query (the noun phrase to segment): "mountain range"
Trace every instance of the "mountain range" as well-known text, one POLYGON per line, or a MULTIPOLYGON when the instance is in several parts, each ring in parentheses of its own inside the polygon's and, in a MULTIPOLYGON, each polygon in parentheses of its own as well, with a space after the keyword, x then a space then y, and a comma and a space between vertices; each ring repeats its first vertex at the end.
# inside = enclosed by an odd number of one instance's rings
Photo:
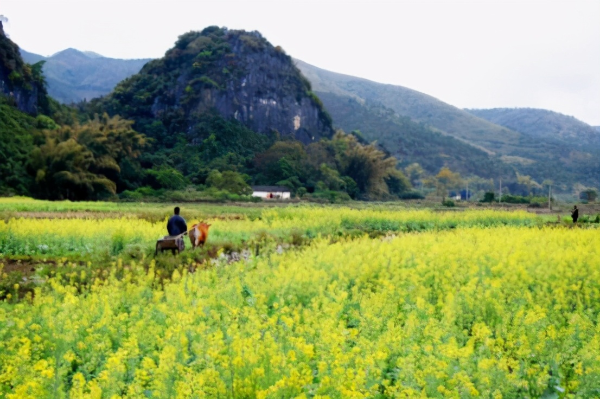
MULTIPOLYGON (((133 198, 160 196, 166 190, 187 190, 180 195, 216 199, 249 194, 249 183, 286 185, 294 192, 323 195, 327 198, 346 198, 375 199, 396 198, 411 188, 405 176, 397 170, 395 160, 373 146, 358 142, 352 135, 334 134, 331 118, 290 57, 279 47, 272 46, 260 33, 214 27, 182 34, 163 57, 146 63, 139 72, 121 81, 107 95, 70 106, 60 104, 45 92, 42 70, 46 61, 35 56, 30 65, 23 61, 17 45, 0 30, 0 89, 0 194, 32 195, 39 198, 76 200, 113 198, 117 195, 133 198), (46 101, 47 107, 38 106, 34 101, 39 97, 46 101)), ((105 57, 68 50, 52 58, 83 60, 82 65, 107 64, 105 57)), ((71 67, 64 69, 76 86, 86 85, 86 74, 71 67)), ((95 80, 106 82, 111 78, 108 73, 100 73, 95 80)))
MULTIPOLYGON (((335 127, 349 132, 355 131, 368 142, 377 142, 380 147, 399 160, 399 166, 405 166, 418 161, 429 174, 435 174, 444 165, 463 174, 491 178, 513 179, 517 173, 530 176, 539 181, 551 179, 565 190, 577 183, 589 186, 600 186, 600 134, 597 129, 575 119, 552 111, 528 109, 496 109, 486 110, 460 109, 426 94, 401 86, 378 83, 365 79, 324 70, 299 60, 293 61, 310 84, 309 92, 314 94, 314 105, 324 104, 310 122, 311 129, 296 129, 293 115, 312 115, 308 109, 292 109, 290 115, 285 114, 292 103, 281 103, 281 97, 267 80, 249 82, 251 89, 230 88, 224 83, 233 71, 223 64, 202 75, 202 81, 179 77, 160 90, 170 91, 168 97, 151 94, 146 114, 152 118, 169 113, 170 101, 185 102, 184 113, 217 107, 225 117, 241 120, 256 131, 273 130, 287 134, 296 131, 296 136, 306 143, 313 140, 311 131, 317 126, 317 137, 332 135, 325 132, 330 114, 335 127), (247 104, 237 108, 230 105, 241 101, 247 104)), ((98 54, 68 49, 49 57, 44 57, 21 50, 24 59, 30 63, 45 61, 44 72, 50 94, 65 104, 107 95, 117 87, 117 83, 125 79, 109 101, 102 103, 110 109, 110 101, 121 101, 120 110, 127 110, 125 103, 140 95, 134 87, 147 77, 156 76, 157 68, 166 74, 172 66, 165 62, 159 68, 154 60, 119 60, 104 57, 98 54)), ((287 74, 275 55, 268 60, 262 60, 258 69, 287 74)), ((262 42, 246 33, 243 42, 260 46, 262 42)), ((154 122, 138 118, 137 126, 149 122, 143 132, 154 122)), ((192 69, 182 76, 191 77, 192 69)))
POLYGON ((559 113, 543 109, 523 108, 496 108, 492 109, 467 109, 466 111, 474 115, 491 122, 531 136, 540 139, 551 138, 568 142, 573 145, 580 146, 586 148, 600 148, 600 137, 597 127, 593 127, 582 122, 571 116, 567 116, 559 113))
MULTIPOLYGON (((475 175, 501 178, 506 176, 506 167, 523 175, 529 175, 540 182, 550 178, 565 188, 576 182, 584 184, 598 185, 600 181, 600 146, 581 144, 597 142, 600 135, 594 132, 592 127, 574 118, 551 112, 543 112, 535 123, 526 128, 523 124, 508 123, 508 119, 492 118, 484 111, 462 110, 423 93, 404 87, 380 83, 324 70, 296 59, 297 66, 311 82, 315 91, 333 117, 334 123, 348 130, 359 128, 368 139, 376 140, 401 158, 412 155, 401 142, 406 135, 405 130, 397 126, 385 130, 377 125, 382 109, 388 110, 387 115, 397 118, 407 117, 414 122, 418 122, 443 135, 454 138, 481 151, 475 158, 473 150, 457 144, 452 145, 453 151, 440 151, 436 153, 455 160, 461 160, 463 170, 470 169, 475 175), (366 107, 360 120, 356 120, 356 111, 350 112, 349 108, 353 102, 366 107), (484 173, 481 163, 484 159, 487 166, 484 173), (485 159, 481 152, 486 152, 489 160, 485 159)), ((422 135, 422 140, 431 145, 431 136, 422 135)))
POLYGON ((47 57, 25 51, 21 48, 20 53, 24 61, 31 65, 44 60, 43 70, 48 86, 48 92, 55 99, 65 104, 74 103, 99 97, 110 93, 119 82, 138 72, 151 59, 136 59, 128 60, 108 58, 93 52, 84 52, 69 48, 47 57))

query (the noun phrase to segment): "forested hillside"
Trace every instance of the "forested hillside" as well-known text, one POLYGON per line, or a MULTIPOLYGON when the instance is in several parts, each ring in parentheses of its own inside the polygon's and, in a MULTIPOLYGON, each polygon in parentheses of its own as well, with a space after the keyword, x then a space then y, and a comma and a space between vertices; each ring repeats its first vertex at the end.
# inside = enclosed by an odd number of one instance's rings
MULTIPOLYGON (((363 79, 324 70, 296 59, 298 66, 313 85, 315 91, 320 97, 328 99, 325 103, 336 125, 349 130, 358 129, 365 125, 355 117, 356 111, 352 113, 342 112, 344 109, 333 105, 332 99, 340 97, 351 98, 368 109, 361 112, 370 113, 373 107, 383 107, 393 112, 397 118, 407 117, 480 149, 496 157, 492 164, 503 163, 522 175, 529 175, 539 182, 551 180, 558 184, 558 189, 569 190, 575 185, 596 186, 600 185, 600 158, 597 150, 554 137, 542 137, 520 132, 493 123, 424 94, 404 87, 382 84, 363 79)), ((386 146, 393 142, 390 137, 409 135, 402 129, 389 130, 379 129, 370 133, 369 139, 380 140, 382 145, 386 146)), ((445 155, 452 151, 451 157, 457 160, 473 160, 473 150, 453 145, 445 151, 435 151, 438 157, 445 155)), ((501 173, 493 169, 484 170, 476 167, 478 176, 495 174, 500 177, 501 173)), ((418 147, 407 147, 409 154, 418 154, 418 147)), ((392 144, 392 153, 397 144, 392 144)), ((462 165, 463 170, 470 166, 462 165)), ((368 131, 368 126, 362 129, 368 131)))
POLYGON ((211 27, 199 32, 191 32, 181 35, 174 48, 167 51, 163 58, 151 61, 137 74, 119 84, 109 96, 94 103, 92 109, 106 110, 111 114, 119 114, 136 122, 137 129, 160 141, 171 141, 171 135, 183 133, 191 140, 202 141, 205 137, 196 128, 203 114, 215 114, 225 119, 238 121, 255 132, 292 137, 308 144, 322 137, 331 137, 333 133, 330 117, 323 108, 321 102, 311 91, 310 85, 281 48, 273 46, 258 33, 211 27))
POLYGON ((296 59, 297 66, 311 82, 316 92, 327 92, 354 97, 362 101, 368 101, 372 103, 379 103, 395 112, 398 116, 407 116, 418 122, 422 122, 452 135, 469 141, 474 144, 489 148, 495 152, 516 145, 520 139, 518 133, 491 123, 453 106, 428 95, 405 87, 378 83, 369 80, 324 70, 296 59))
POLYGON ((7 37, 3 28, 2 22, 0 19, 0 95, 5 95, 8 101, 22 111, 31 114, 35 114, 39 112, 48 112, 49 105, 47 99, 44 76, 42 72, 43 62, 38 62, 32 65, 26 64, 19 55, 19 47, 7 37))
POLYGON ((441 168, 447 167, 464 175, 474 175, 486 178, 503 178, 507 181, 515 178, 515 172, 512 167, 504 163, 498 158, 485 151, 446 134, 441 133, 422 123, 418 123, 407 117, 398 116, 394 111, 379 104, 374 104, 369 101, 360 102, 355 98, 332 93, 323 92, 318 94, 328 111, 333 115, 335 125, 347 131, 359 130, 364 139, 370 142, 375 141, 398 159, 403 167, 417 162, 430 174, 437 174, 441 168))
POLYGON ((110 60, 96 54, 69 49, 47 58, 23 52, 34 65, 24 63, 17 46, 5 37, 2 43, 3 69, 2 131, 6 159, 1 185, 4 192, 30 193, 44 198, 104 198, 118 194, 125 198, 150 197, 177 190, 244 195, 249 192, 249 184, 277 184, 289 186, 293 192, 336 198, 340 195, 366 199, 386 198, 405 194, 411 186, 398 168, 421 167, 430 180, 443 170, 469 177, 504 180, 507 186, 525 178, 537 182, 552 180, 558 190, 568 191, 575 187, 597 187, 600 183, 600 151, 595 130, 562 115, 535 109, 518 117, 511 110, 473 111, 491 122, 413 90, 330 72, 296 61, 306 78, 282 48, 273 46, 258 33, 211 27, 182 35, 163 58, 150 61, 137 73, 120 82, 109 95, 70 108, 62 106, 46 94, 45 83, 65 88, 65 97, 104 92, 122 75, 129 75, 133 69, 121 68, 125 60, 110 60), (17 111, 42 113, 35 119, 17 111), (353 134, 334 133, 335 126, 353 134), (17 172, 11 178, 7 171, 12 168, 17 172))
POLYGON ((13 106, 8 104, 6 98, 0 99, 0 195, 5 194, 11 190, 18 193, 26 193, 31 183, 31 178, 28 174, 25 166, 28 159, 29 154, 33 148, 33 139, 30 132, 36 125, 34 118, 20 111, 13 106))
POLYGON ((55 99, 65 104, 76 103, 106 95, 111 92, 119 82, 138 72, 150 59, 137 59, 127 60, 108 58, 94 53, 84 52, 73 49, 67 49, 48 57, 30 53, 21 49, 20 53, 24 61, 31 64, 44 61, 43 71, 47 84, 49 94, 55 99))
POLYGON ((243 185, 249 183, 287 185, 294 192, 324 193, 337 192, 356 198, 382 198, 408 191, 410 184, 396 168, 397 161, 370 145, 357 142, 355 138, 341 133, 334 134, 330 117, 308 82, 281 48, 273 46, 258 33, 210 27, 200 32, 184 33, 163 58, 149 62, 139 73, 119 84, 109 96, 93 101, 82 108, 89 115, 106 112, 133 120, 135 129, 150 138, 150 150, 142 153, 140 157, 142 172, 154 179, 140 179, 144 185, 177 189, 189 184, 219 188, 220 174, 229 173, 226 180, 241 180, 243 185))
POLYGON ((571 116, 564 115, 559 113, 543 109, 521 108, 495 108, 493 109, 468 109, 467 111, 474 115, 494 123, 539 139, 551 138, 564 141, 571 145, 586 148, 593 147, 600 148, 600 134, 597 129, 571 116))
MULTIPOLYGON (((308 83, 282 49, 274 47, 257 32, 234 31, 212 27, 203 31, 184 34, 164 57, 145 66, 141 72, 124 81, 108 97, 78 104, 78 109, 61 105, 46 94, 43 79, 39 79, 41 98, 47 106, 36 116, 30 116, 20 111, 13 91, 0 98, 0 194, 26 194, 41 198, 78 200, 114 198, 133 199, 207 200, 224 199, 249 200, 250 183, 287 185, 294 193, 335 201, 341 199, 378 199, 395 198, 410 190, 410 182, 396 167, 397 160, 376 148, 340 131, 334 134, 330 117, 308 83)), ((11 51, 3 53, 5 64, 18 71, 29 71, 32 67, 21 59, 17 46, 9 42, 11 51)), ((15 82, 9 77, 1 82, 7 87, 15 82)), ((40 72, 44 61, 37 63, 40 72)))

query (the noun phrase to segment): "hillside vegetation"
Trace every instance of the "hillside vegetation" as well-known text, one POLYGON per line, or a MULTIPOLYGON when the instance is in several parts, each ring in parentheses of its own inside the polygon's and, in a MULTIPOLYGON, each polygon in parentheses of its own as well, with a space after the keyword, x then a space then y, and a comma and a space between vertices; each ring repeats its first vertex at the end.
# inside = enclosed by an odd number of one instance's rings
POLYGON ((7 194, 11 188, 17 193, 21 194, 26 193, 31 182, 31 178, 28 174, 25 166, 30 152, 33 148, 33 139, 30 131, 35 128, 36 124, 35 118, 19 111, 14 107, 8 104, 5 99, 0 99, 0 195, 7 194))
MULTIPOLYGON (((333 99, 323 93, 354 99, 365 107, 381 106, 393 111, 397 117, 407 117, 485 151, 497 157, 495 161, 504 163, 521 175, 529 175, 539 182, 550 179, 556 183, 561 190, 568 190, 578 184, 596 187, 600 185, 600 158, 596 149, 580 145, 552 135, 536 135, 514 130, 491 122, 445 103, 425 94, 399 86, 389 85, 324 70, 296 59, 298 66, 313 85, 315 92, 324 98, 333 99)), ((361 124, 351 113, 339 112, 342 108, 332 106, 330 111, 336 124, 348 130, 358 129, 361 124)), ((454 159, 471 159, 473 152, 454 145, 454 159)), ((370 135, 370 139, 379 140, 385 146, 390 144, 389 133, 381 130, 370 135)), ((495 175, 499 179, 502 173, 489 169, 483 172, 480 168, 478 175, 495 175)), ((404 135, 404 131, 396 130, 392 135, 404 135)), ((417 152, 417 148, 409 148, 409 151, 417 152)), ((463 171, 470 166, 462 166, 463 171)), ((544 130, 543 124, 538 130, 544 130)))
POLYGON ((402 167, 406 167, 411 164, 418 163, 430 174, 437 174, 441 168, 447 167, 464 175, 475 175, 485 178, 496 178, 501 177, 506 180, 515 179, 514 169, 487 152, 453 137, 439 132, 422 123, 417 123, 408 117, 398 116, 394 111, 379 104, 374 104, 369 101, 360 102, 356 98, 328 92, 320 92, 319 95, 327 109, 334 117, 334 121, 337 126, 347 131, 359 130, 362 136, 369 142, 376 141, 383 148, 399 160, 402 167))
MULTIPOLYGON (((336 126, 348 131, 360 130, 366 142, 377 141, 380 148, 398 158, 402 167, 416 162, 422 165, 426 172, 433 175, 445 166, 466 175, 513 181, 517 173, 530 176, 539 183, 549 179, 557 183, 559 190, 567 191, 574 187, 599 186, 600 182, 596 131, 574 120, 549 111, 537 110, 537 117, 509 116, 505 109, 500 117, 485 116, 496 111, 461 110, 427 95, 404 87, 380 84, 363 79, 326 71, 296 60, 297 65, 312 84, 313 89, 295 69, 281 48, 273 47, 256 32, 223 31, 218 28, 211 28, 202 33, 192 33, 163 59, 150 62, 143 72, 122 83, 115 93, 85 110, 91 117, 94 113, 122 114, 135 121, 134 128, 156 139, 159 147, 172 147, 174 135, 197 144, 210 135, 206 129, 208 119, 222 118, 224 123, 239 122, 250 131, 294 138, 307 144, 322 137, 331 137, 329 111, 336 126), (200 54, 190 63, 190 55, 196 51, 200 54), (312 135, 314 125, 321 134, 312 135), (319 97, 325 101, 325 108, 321 107, 319 97), (310 100, 295 101, 306 95, 310 100), (298 96, 295 100, 290 102, 290 96, 298 96)), ((120 77, 127 77, 133 73, 132 65, 146 60, 110 60, 97 54, 68 49, 47 59, 44 73, 52 93, 63 99, 70 97, 87 96, 108 94, 120 77), (109 69, 96 66, 111 61, 109 69)), ((21 51, 32 63, 45 58, 21 51)))
POLYGON ((331 137, 333 133, 330 116, 324 110, 320 101, 311 91, 310 85, 281 48, 274 47, 258 33, 214 27, 209 27, 200 32, 190 32, 180 36, 174 47, 166 52, 163 58, 151 61, 137 74, 119 84, 111 94, 104 99, 94 102, 92 110, 100 109, 134 120, 137 129, 160 141, 179 133, 185 133, 188 139, 198 142, 205 138, 195 129, 202 115, 214 114, 228 120, 234 120, 259 133, 275 133, 309 143, 323 137, 331 137))
POLYGON ((37 62, 32 65, 25 63, 19 55, 19 49, 18 45, 8 38, 3 29, 2 21, 0 19, 0 95, 5 96, 8 102, 13 105, 21 111, 31 114, 35 114, 39 112, 49 112, 49 102, 48 102, 44 76, 42 72, 43 62, 37 62))
MULTIPOLYGON (((439 194, 462 186, 461 177, 485 179, 478 189, 491 189, 501 177, 505 186, 524 195, 532 191, 518 181, 532 181, 526 185, 540 188, 543 181, 553 181, 556 191, 578 191, 600 185, 600 152, 595 131, 558 114, 538 110, 545 118, 507 116, 493 123, 413 90, 326 71, 292 59, 279 47, 273 46, 258 33, 212 27, 182 35, 164 57, 148 62, 139 72, 120 82, 108 96, 77 104, 78 112, 61 106, 44 92, 46 79, 52 88, 64 88, 66 96, 81 97, 83 92, 106 93, 121 76, 127 76, 145 60, 112 60, 93 53, 68 49, 48 58, 21 51, 34 65, 28 65, 20 58, 18 47, 4 36, 4 66, 17 68, 1 81, 10 94, 3 104, 34 114, 39 111, 51 118, 22 129, 39 151, 15 151, 15 157, 22 153, 35 154, 35 160, 15 168, 28 174, 29 184, 2 183, 6 190, 51 198, 98 199, 117 194, 129 199, 170 198, 172 191, 190 190, 177 198, 196 199, 207 198, 195 191, 208 189, 233 192, 236 196, 249 194, 249 184, 282 184, 301 196, 305 192, 333 200, 341 198, 389 198, 407 191, 410 186, 397 167, 408 170, 413 184, 427 184, 439 194), (106 140, 121 140, 120 135, 140 137, 126 156, 95 141, 108 133, 106 140), (446 172, 453 176, 451 187, 438 181, 446 172), (334 135, 334 126, 353 133, 334 135), (85 156, 56 161, 67 154, 85 156), (15 75, 32 78, 31 84, 15 75)), ((6 148, 15 146, 18 135, 3 143, 6 148)))
MULTIPOLYGON (((47 113, 34 118, 18 111, 13 97, 3 98, 0 124, 2 165, 0 190, 4 194, 28 194, 39 198, 76 200, 114 198, 118 195, 125 200, 163 200, 194 201, 219 199, 250 200, 251 184, 283 185, 299 196, 305 195, 324 201, 343 201, 351 198, 370 199, 395 198, 410 189, 410 182, 396 167, 398 161, 376 147, 340 131, 334 134, 330 117, 308 83, 282 49, 274 47, 257 32, 234 31, 211 26, 203 31, 184 34, 162 59, 151 61, 137 74, 119 84, 108 97, 80 103, 77 109, 62 106, 45 94, 47 113)), ((30 68, 23 62, 15 44, 10 55, 16 59, 8 63, 30 68)), ((68 51, 61 54, 98 59, 98 55, 68 51)))
POLYGON ((62 103, 69 104, 104 96, 111 92, 119 82, 138 72, 150 59, 137 59, 127 60, 110 58, 87 52, 83 52, 73 49, 67 49, 48 57, 30 53, 21 49, 20 53, 24 61, 31 64, 44 61, 43 71, 48 87, 48 93, 55 99, 62 103))
POLYGON ((524 134, 541 139, 551 138, 567 142, 571 145, 583 148, 587 148, 591 147, 600 148, 600 134, 597 129, 571 116, 564 115, 559 113, 543 109, 523 108, 496 108, 492 109, 467 109, 469 113, 494 123, 524 134))
POLYGON ((378 83, 369 80, 324 70, 296 59, 297 65, 305 76, 310 80, 316 92, 331 92, 335 94, 344 95, 373 103, 379 103, 392 110, 400 116, 407 116, 418 122, 422 122, 454 136, 487 148, 494 152, 499 152, 504 149, 519 144, 519 134, 515 132, 484 120, 426 94, 405 87, 378 83))

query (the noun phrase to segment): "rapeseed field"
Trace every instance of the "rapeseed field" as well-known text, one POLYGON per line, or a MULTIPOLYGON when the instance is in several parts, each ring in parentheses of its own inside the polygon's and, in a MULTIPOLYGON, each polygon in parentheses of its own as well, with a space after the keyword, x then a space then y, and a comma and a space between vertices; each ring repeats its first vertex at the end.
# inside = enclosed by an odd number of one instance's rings
POLYGON ((39 219, 16 217, 0 223, 0 249, 5 259, 38 251, 34 244, 48 236, 46 257, 62 257, 34 290, 19 298, 18 282, 0 303, 0 398, 500 398, 600 398, 600 229, 543 226, 539 218, 523 212, 473 211, 440 213, 426 210, 388 210, 321 207, 292 207, 260 210, 254 217, 212 218, 212 245, 223 245, 230 241, 253 245, 267 233, 277 243, 296 233, 304 237, 303 244, 283 251, 264 251, 233 262, 220 256, 206 258, 202 268, 177 267, 165 280, 163 258, 125 259, 115 247, 137 245, 151 248, 156 237, 164 234, 164 223, 137 218, 39 219), (106 264, 75 267, 67 258, 86 249, 111 253, 106 264), (100 267, 102 272, 87 280, 84 275, 100 267), (65 240, 73 243, 73 248, 58 245, 65 240))
MULTIPOLYGON (((447 229, 468 226, 489 227, 507 225, 533 226, 539 224, 539 219, 534 215, 524 212, 512 212, 489 210, 473 212, 436 212, 429 210, 378 211, 368 209, 364 210, 305 206, 263 210, 254 219, 240 214, 234 219, 197 214, 195 219, 190 219, 190 225, 201 219, 210 222, 212 242, 233 244, 239 247, 243 243, 267 236, 277 243, 291 239, 290 231, 310 239, 319 236, 338 236, 370 234, 378 234, 447 229)), ((143 245, 147 252, 151 253, 157 239, 165 235, 166 215, 163 220, 154 222, 138 217, 133 212, 130 217, 112 218, 102 218, 95 214, 88 217, 66 218, 40 218, 12 217, 5 221, 0 220, 0 254, 11 256, 22 255, 63 256, 89 254, 100 251, 117 255, 129 245, 143 245)))

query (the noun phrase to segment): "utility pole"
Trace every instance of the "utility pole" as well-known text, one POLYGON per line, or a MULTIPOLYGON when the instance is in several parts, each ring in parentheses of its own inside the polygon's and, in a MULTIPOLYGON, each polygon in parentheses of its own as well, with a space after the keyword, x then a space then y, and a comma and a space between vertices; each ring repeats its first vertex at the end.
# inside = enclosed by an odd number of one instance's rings
POLYGON ((502 179, 500 179, 500 184, 499 191, 500 189, 499 198, 498 202, 501 203, 502 191, 502 179))
POLYGON ((549 210, 552 211, 551 202, 551 187, 553 186, 549 185, 549 191, 548 200, 549 210))
POLYGON ((466 201, 469 201, 469 182, 470 181, 466 180, 466 201))

